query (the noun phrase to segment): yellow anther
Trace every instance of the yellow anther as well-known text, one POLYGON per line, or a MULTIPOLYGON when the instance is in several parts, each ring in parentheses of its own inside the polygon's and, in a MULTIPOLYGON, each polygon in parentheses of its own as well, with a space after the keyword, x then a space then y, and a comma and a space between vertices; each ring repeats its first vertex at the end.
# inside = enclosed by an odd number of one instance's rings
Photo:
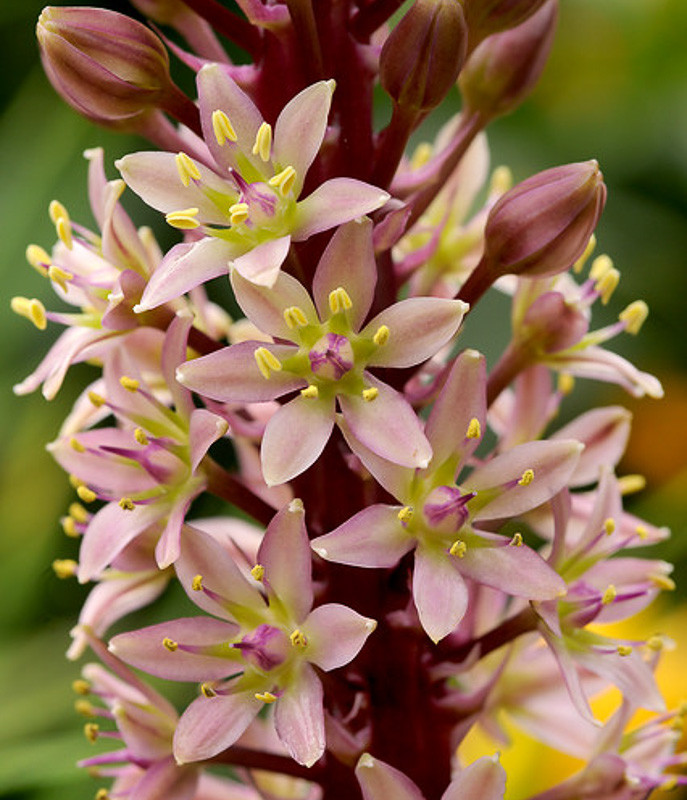
POLYGON ((340 313, 344 311, 352 308, 352 302, 350 297, 343 287, 338 287, 329 293, 329 306, 332 314, 340 313))
POLYGON ((56 223, 56 230, 58 237, 67 248, 67 249, 71 250, 73 247, 72 231, 71 224, 68 218, 60 217, 56 223))
POLYGON ((270 692, 266 691, 261 693, 255 693, 255 698, 267 704, 273 703, 277 700, 277 696, 270 692))
POLYGON ((658 788, 663 792, 667 791, 671 791, 675 789, 678 785, 678 776, 670 776, 661 782, 658 788))
POLYGON ((127 376, 122 376, 119 381, 120 385, 128 391, 132 392, 136 392, 139 388, 140 384, 138 380, 127 376))
POLYGON ((381 346, 385 345, 388 341, 390 337, 390 331, 387 325, 381 325, 375 333, 373 337, 373 341, 376 346, 381 346))
POLYGON ((131 498, 127 497, 122 497, 118 503, 119 507, 123 510, 129 511, 133 511, 135 509, 135 505, 131 498))
POLYGON ((97 498, 97 494, 92 490, 85 485, 81 485, 76 488, 77 496, 85 503, 90 503, 94 502, 97 498))
POLYGON ((49 205, 49 216, 54 225, 61 218, 69 219, 69 215, 64 205, 59 200, 52 200, 49 205))
POLYGON ((618 478, 618 486, 622 495, 627 495, 636 493, 642 491, 646 486, 646 478, 640 474, 629 474, 618 478))
POLYGON ((76 476, 72 474, 68 474, 68 480, 73 489, 78 489, 79 486, 83 486, 84 482, 76 476))
POLYGON ((290 639, 292 646, 299 648, 305 648, 308 643, 307 637, 299 629, 295 629, 290 635, 290 639))
POLYGON ((646 646, 650 649, 656 652, 660 652, 664 646, 664 641, 662 636, 658 635, 653 635, 646 640, 646 646))
POLYGON ((640 539, 643 540, 647 538, 649 534, 648 530, 645 526, 640 524, 635 527, 635 532, 640 539))
POLYGON ((376 387, 370 387, 363 390, 361 395, 366 402, 370 402, 374 400, 378 397, 379 391, 376 387))
POLYGON ((96 716, 96 709, 94 705, 87 700, 81 699, 75 701, 74 706, 75 711, 81 715, 87 717, 92 717, 96 716))
POLYGON ((309 324, 306 316, 302 309, 298 306, 290 306, 284 310, 283 317, 287 326, 291 329, 307 326, 309 324))
POLYGON ((228 210, 230 218, 230 222, 232 226, 240 225, 248 219, 250 209, 248 204, 244 202, 239 202, 230 206, 228 210))
POLYGON ((272 371, 279 371, 282 369, 282 365, 278 358, 268 349, 264 347, 258 347, 254 353, 254 357, 259 370, 265 379, 269 379, 272 371))
POLYGON ((309 399, 317 399, 319 396, 319 391, 317 386, 311 384, 307 387, 301 390, 301 394, 304 398, 309 399))
POLYGON ((268 122, 263 122, 260 126, 256 134, 255 141, 252 148, 252 154, 260 157, 263 162, 268 162, 271 156, 272 136, 272 129, 268 122))
POLYGON ((629 645, 625 645, 619 644, 616 649, 619 655, 625 657, 630 655, 633 651, 633 647, 629 645))
POLYGON ((84 727, 84 734, 89 742, 94 743, 97 741, 99 733, 100 727, 95 723, 87 723, 84 727))
POLYGON ((612 259, 607 254, 602 254, 594 259, 591 265, 589 275, 591 280, 598 281, 611 270, 614 268, 612 259))
POLYGON ((147 435, 144 430, 140 428, 136 428, 134 431, 134 439, 141 445, 146 447, 149 443, 149 439, 147 435))
POLYGON ((460 558, 464 557, 467 550, 467 546, 465 542, 459 539, 453 543, 449 549, 449 553, 453 556, 460 558))
POLYGON ((26 250, 26 256, 28 263, 42 275, 44 276, 48 274, 47 271, 51 262, 50 255, 41 247, 31 243, 26 250))
POLYGON ((55 574, 59 579, 67 579, 72 577, 76 574, 78 567, 78 563, 71 559, 55 559, 52 563, 52 567, 55 574))
POLYGON ((605 606, 611 603, 617 598, 617 589, 613 584, 609 584, 605 590, 602 596, 602 602, 605 606))
POLYGON ((198 228, 200 224, 196 217, 199 212, 198 207, 191 207, 186 209, 170 212, 166 214, 165 218, 168 224, 173 227, 180 230, 190 230, 198 228))
POLYGON ((106 402, 106 400, 103 396, 99 394, 94 391, 89 391, 87 396, 90 401, 95 407, 99 407, 103 406, 106 402))
POLYGON ((603 525, 606 535, 611 535, 616 529, 616 523, 614 519, 609 517, 604 521, 603 525))
POLYGON ((200 688, 201 694, 207 698, 212 698, 217 696, 217 692, 216 692, 211 684, 206 682, 201 684, 200 688))
POLYGON ((202 579, 202 575, 198 574, 193 577, 191 585, 193 591, 201 591, 203 588, 202 579))
POLYGON ((110 800, 110 796, 106 788, 100 788, 95 795, 95 800, 110 800))
POLYGON ((489 194, 503 194, 511 188, 513 184, 513 175, 511 169, 503 164, 494 169, 490 181, 489 194))
POLYGON ((584 266, 594 250, 596 245, 596 238, 594 234, 592 234, 583 253, 573 266, 573 271, 577 273, 581 272, 584 266))
POLYGON ((82 696, 86 696, 90 694, 91 690, 91 683, 84 679, 77 679, 72 682, 72 690, 77 694, 82 696))
POLYGON ((560 373, 558 377, 558 391, 563 395, 567 395, 571 394, 574 388, 575 384, 575 380, 573 376, 568 373, 560 373))
POLYGON ((192 180, 201 180, 201 175, 199 169, 192 159, 184 152, 178 152, 175 157, 175 161, 179 176, 182 183, 185 187, 189 186, 192 180))
POLYGON ((511 546, 515 546, 519 547, 523 546, 524 542, 522 534, 519 532, 515 532, 513 536, 509 543, 511 546))
POLYGON ((405 506, 401 508, 397 515, 398 519, 403 523, 408 523, 412 518, 414 514, 414 509, 410 506, 405 506))
POLYGON ((268 184, 278 189, 282 197, 286 197, 293 187, 297 174, 295 169, 291 166, 288 166, 268 180, 268 184))
POLYGON ((418 169, 427 164, 432 156, 433 150, 432 145, 427 142, 421 142, 415 149, 412 155, 410 163, 411 169, 418 169))
POLYGON ((534 478, 534 473, 533 469, 528 469, 523 472, 521 477, 518 481, 518 485, 523 486, 527 486, 533 482, 534 478))
POLYGON ((595 289, 599 294, 602 304, 607 305, 620 280, 620 274, 618 270, 611 268, 600 278, 597 281, 595 285, 595 289))
POLYGON ((237 135, 226 113, 218 109, 212 112, 212 122, 213 132, 217 142, 221 147, 228 141, 237 142, 237 135))
POLYGON ((44 330, 47 326, 47 321, 45 308, 39 300, 17 296, 12 299, 10 304, 12 311, 30 321, 40 330, 44 330))
POLYGON ((251 575, 255 580, 259 582, 263 580, 264 575, 265 571, 264 566, 260 564, 256 564, 250 571, 251 575))
POLYGON ((67 292, 67 283, 73 279, 73 274, 55 265, 51 265, 48 269, 48 277, 55 283, 65 292, 67 292))
POLYGON ((625 330, 629 333, 635 335, 639 332, 649 313, 648 305, 643 300, 638 300, 628 305, 619 315, 619 320, 625 323, 625 330))
POLYGON ((477 439, 481 437, 481 424, 477 418, 472 418, 469 423, 467 428, 466 435, 466 439, 477 439))
POLYGON ((648 576, 649 578, 656 587, 662 590, 669 591, 674 591, 676 588, 676 584, 674 580, 668 576, 660 573, 654 573, 648 576))
POLYGON ((82 453, 86 451, 86 447, 74 437, 70 437, 70 447, 78 453, 82 453))
POLYGON ((175 652, 178 648, 178 643, 170 638, 165 637, 162 643, 165 648, 170 652, 175 652))
POLYGON ((75 520, 69 516, 61 518, 60 522, 64 533, 68 536, 74 538, 79 536, 79 531, 77 530, 75 520))

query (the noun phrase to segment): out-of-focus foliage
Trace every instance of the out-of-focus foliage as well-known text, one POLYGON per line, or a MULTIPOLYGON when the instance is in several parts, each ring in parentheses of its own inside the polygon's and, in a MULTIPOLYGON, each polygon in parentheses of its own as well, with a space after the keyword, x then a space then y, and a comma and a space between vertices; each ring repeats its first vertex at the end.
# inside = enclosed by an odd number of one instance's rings
MULTIPOLYGON (((5 67, 0 89, 0 218, 2 222, 2 308, 0 315, 2 386, 0 397, 0 584, 3 588, 0 621, 0 797, 27 800, 75 800, 92 796, 98 785, 74 769, 73 761, 92 753, 73 711, 69 685, 80 669, 61 658, 84 591, 68 582, 59 582, 50 569, 51 560, 75 555, 76 544, 62 535, 58 521, 70 501, 71 491, 44 449, 73 400, 80 370, 50 405, 39 396, 15 399, 10 388, 33 368, 46 349, 51 332, 40 333, 9 311, 9 298, 18 294, 51 302, 49 285, 25 263, 24 250, 33 241, 49 250, 55 235, 46 211, 51 198, 59 197, 75 219, 91 223, 85 191, 84 149, 103 144, 108 164, 138 144, 90 126, 61 103, 42 74, 32 34, 41 2, 0 2, 0 46, 5 67)), ((552 57, 539 88, 523 108, 493 126, 490 139, 495 163, 509 163, 517 179, 555 164, 595 157, 602 164, 610 197, 599 231, 599 251, 610 253, 623 276, 612 305, 617 310, 638 297, 647 301, 653 311, 638 340, 625 339, 625 352, 664 381, 666 400, 631 403, 636 429, 623 468, 647 475, 648 487, 632 510, 673 529, 674 538, 660 554, 676 562, 676 603, 685 603, 684 579, 687 569, 687 338, 683 333, 685 290, 687 286, 687 47, 687 4, 678 0, 565 0, 552 57)), ((687 657, 684 611, 672 607, 651 623, 682 641, 682 654, 671 656, 662 679, 667 696, 674 702, 687 657)), ((602 401, 627 403, 626 397, 605 389, 602 401)), ((136 221, 155 224, 149 213, 136 221)), ((102 3, 124 11, 125 4, 102 3)))

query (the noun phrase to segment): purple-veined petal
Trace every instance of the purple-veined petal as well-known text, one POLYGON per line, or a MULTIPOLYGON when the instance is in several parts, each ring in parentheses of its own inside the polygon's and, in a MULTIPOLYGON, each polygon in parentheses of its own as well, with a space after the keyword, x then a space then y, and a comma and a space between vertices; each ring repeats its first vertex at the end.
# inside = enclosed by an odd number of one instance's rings
POLYGON ((261 448, 261 460, 264 479, 268 486, 272 486, 284 483, 305 471, 319 457, 329 438, 334 424, 334 401, 322 398, 308 398, 299 395, 278 410, 271 418, 266 426, 261 448))
POLYGON ((591 410, 581 415, 550 437, 551 442, 562 439, 573 439, 581 442, 586 446, 568 483, 572 487, 581 486, 599 480, 599 470, 604 466, 617 464, 624 452, 630 434, 631 414, 627 409, 619 406, 612 406, 591 410))
POLYGON ((306 617, 312 606, 313 594, 311 575, 312 554, 305 525, 303 503, 299 500, 294 500, 276 514, 268 526, 257 554, 258 563, 265 567, 265 577, 274 591, 296 622, 300 622, 306 617))
POLYGON ((190 450, 190 469, 194 472, 212 444, 221 438, 227 433, 228 427, 227 421, 221 417, 205 409, 199 408, 193 411, 190 418, 189 438, 190 450))
POLYGON ((335 86, 334 80, 317 82, 303 90, 284 107, 277 119, 274 130, 273 161, 282 168, 290 166, 297 172, 292 192, 296 198, 299 195, 307 172, 318 152, 325 134, 332 96, 335 86))
POLYGON ((276 701, 274 722, 278 736, 294 760, 309 767, 313 765, 324 752, 325 742, 323 700, 322 684, 312 668, 306 662, 301 668, 282 696, 276 701))
POLYGON ((250 724, 264 705, 262 701, 256 698, 254 689, 225 695, 221 693, 209 698, 202 696, 193 701, 181 717, 174 736, 174 755, 178 764, 186 763, 208 759, 234 744, 250 724))
POLYGON ((200 775, 200 770, 193 768, 184 768, 177 764, 171 756, 167 759, 159 761, 146 769, 144 775, 132 791, 130 795, 130 800, 191 800, 195 797, 200 775))
POLYGON ((526 443, 496 457, 482 467, 478 467, 462 484, 464 492, 477 491, 477 497, 468 504, 474 520, 497 519, 516 515, 536 507, 550 498, 565 486, 576 465, 583 446, 575 441, 564 440, 553 442, 542 441, 526 443))
POLYGON ((232 261, 230 266, 247 280, 252 282, 259 286, 273 287, 278 276, 282 265, 288 253, 292 237, 288 235, 269 240, 260 244, 237 257, 232 261))
POLYGON ((192 391, 215 400, 226 402, 265 402, 302 387, 307 383, 304 379, 287 372, 273 371, 268 378, 264 378, 257 365, 254 354, 257 349, 265 347, 281 361, 296 353, 296 348, 289 345, 276 345, 253 341, 239 343, 210 354, 186 362, 177 369, 177 380, 192 391))
POLYGON ((328 603, 314 609, 304 622, 302 629, 308 642, 305 654, 308 660, 325 671, 338 668, 350 662, 362 648, 369 635, 374 631, 377 622, 359 614, 349 607, 336 603, 328 603))
POLYGON ((442 796, 441 800, 469 800, 473 798, 481 800, 503 800, 506 784, 506 773, 498 760, 498 756, 485 756, 475 761, 452 780, 446 791, 442 796))
POLYGON ((402 466, 423 468, 428 465, 432 455, 431 447, 422 430, 421 424, 412 408, 402 395, 365 372, 365 382, 372 388, 377 388, 378 395, 371 401, 365 400, 362 396, 340 395, 339 401, 343 415, 347 425, 354 437, 376 454, 402 466))
POLYGON ((481 440, 486 428, 486 363, 484 357, 475 350, 468 349, 462 352, 455 361, 443 387, 433 406, 425 428, 425 434, 430 442, 433 450, 433 466, 439 467, 450 456, 457 456, 461 462, 470 456, 481 440), (473 419, 477 419, 479 430, 471 429, 472 439, 467 436, 473 419))
POLYGON ((326 560, 355 566, 387 568, 395 566, 405 554, 411 550, 415 543, 415 538, 406 531, 398 516, 401 506, 390 506, 378 504, 363 509, 333 531, 312 540, 311 547, 319 555, 326 560))
POLYGON ((413 597, 422 626, 431 639, 436 643, 454 630, 463 618, 468 607, 468 589, 462 577, 451 561, 453 557, 443 550, 428 548, 420 545, 416 548, 412 582, 413 597))
POLYGON ((564 595, 566 591, 566 583, 535 551, 525 545, 510 544, 511 540, 505 537, 485 533, 475 537, 469 537, 467 549, 459 562, 459 568, 462 574, 480 583, 485 584, 509 594, 524 597, 530 600, 548 600, 564 595))
POLYGON ((373 757, 368 753, 362 753, 354 770, 359 783, 365 800, 407 800, 425 800, 423 795, 411 779, 395 768, 373 757))
POLYGON ((301 283, 287 273, 280 272, 272 287, 263 286, 245 278, 237 270, 232 270, 231 281, 236 300, 247 317, 261 331, 275 337, 287 340, 294 340, 294 332, 288 325, 284 317, 284 311, 291 307, 297 307, 303 312, 309 324, 319 324, 318 316, 310 296, 301 283))
POLYGON ((372 224, 367 216, 344 224, 334 233, 319 262, 313 280, 313 296, 321 318, 326 319, 330 316, 329 293, 342 286, 352 300, 352 307, 348 310, 347 315, 353 330, 358 330, 367 316, 373 299, 377 278, 377 268, 372 241, 372 224))
POLYGON ((400 301, 389 307, 372 319, 360 333, 371 337, 383 325, 388 327, 390 333, 388 341, 374 352, 368 361, 369 366, 392 367, 406 367, 416 365, 435 355, 456 333, 468 308, 467 304, 462 301, 431 297, 415 297, 400 301))
POLYGON ((296 209, 296 222, 292 231, 293 241, 304 241, 312 235, 365 215, 381 207, 389 198, 388 193, 369 184, 350 178, 333 178, 320 185, 307 197, 298 203, 296 209))
POLYGON ((238 626, 233 623, 208 617, 189 617, 172 620, 114 636, 109 644, 109 650, 126 663, 158 677, 169 680, 198 682, 223 679, 237 671, 237 663, 241 661, 239 649, 233 651, 222 646, 234 639, 239 631, 238 626), (162 643, 167 639, 180 646, 172 652, 162 643), (199 648, 195 653, 184 650, 184 646, 199 648))
POLYGON ((246 245, 239 246, 220 238, 207 237, 193 243, 182 243, 174 246, 166 255, 152 276, 142 296, 139 304, 133 308, 135 312, 150 310, 164 303, 178 298, 188 291, 209 280, 229 272, 229 262, 240 255, 246 245))

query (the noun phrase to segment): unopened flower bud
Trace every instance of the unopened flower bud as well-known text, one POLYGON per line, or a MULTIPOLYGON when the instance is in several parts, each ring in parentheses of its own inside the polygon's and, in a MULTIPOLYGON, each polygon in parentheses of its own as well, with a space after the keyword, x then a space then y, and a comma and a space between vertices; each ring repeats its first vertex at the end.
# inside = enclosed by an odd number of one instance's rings
POLYGON ((540 8, 546 0, 461 0, 469 33, 469 49, 470 53, 484 38, 517 26, 524 22, 540 8))
POLYGON ((558 13, 558 0, 549 0, 525 22, 512 29, 489 37, 479 45, 469 58, 458 80, 465 106, 471 111, 479 113, 485 121, 510 112, 522 102, 535 86, 542 72, 549 55, 555 31, 558 13))
POLYGON ((584 313, 573 305, 568 305, 560 292, 551 291, 540 295, 527 310, 520 324, 518 334, 519 339, 540 353, 551 353, 571 347, 579 341, 587 331, 589 323, 584 313))
POLYGON ((380 59, 380 79, 383 87, 398 106, 420 112, 429 111, 441 102, 455 82, 465 59, 467 43, 467 31, 462 8, 458 0, 417 0, 390 34, 382 49, 380 59))

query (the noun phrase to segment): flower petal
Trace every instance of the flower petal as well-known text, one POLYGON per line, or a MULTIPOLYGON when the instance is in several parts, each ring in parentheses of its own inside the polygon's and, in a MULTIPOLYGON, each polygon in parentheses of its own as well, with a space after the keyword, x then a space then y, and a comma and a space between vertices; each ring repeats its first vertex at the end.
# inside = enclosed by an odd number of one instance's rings
POLYGON ((341 667, 355 658, 376 626, 376 621, 359 614, 349 607, 336 603, 328 603, 314 609, 303 624, 302 629, 308 640, 306 655, 309 661, 326 671, 341 667))
POLYGON ((275 726, 278 736, 294 760, 309 767, 313 765, 323 754, 325 746, 323 692, 321 683, 312 668, 306 663, 281 697, 277 700, 275 710, 275 726))
POLYGON ((453 564, 449 554, 441 550, 433 550, 420 545, 416 549, 412 583, 414 601, 422 626, 431 639, 436 643, 453 631, 464 617, 468 604, 468 589, 462 577, 453 564))
POLYGON ((416 800, 425 800, 417 786, 404 774, 395 768, 373 757, 368 753, 363 753, 359 759, 355 769, 355 773, 359 783, 365 800, 416 800))
POLYGON ((145 773, 130 795, 131 800, 157 800, 161 798, 168 800, 192 800, 196 795, 196 790, 200 776, 200 771, 193 768, 181 768, 171 756, 167 759, 158 761, 146 768, 145 773))
POLYGON ((484 756, 473 763, 452 780, 446 791, 442 796, 441 800, 466 800, 470 798, 479 798, 479 800, 503 800, 506 784, 506 772, 500 764, 497 756, 484 756))
POLYGON ((194 472, 212 444, 224 436, 228 429, 228 424, 225 419, 205 409, 197 408, 192 413, 190 419, 189 437, 190 451, 190 469, 194 472))
POLYGON ((291 237, 287 235, 266 241, 237 257, 231 262, 231 267, 246 279, 260 286, 273 287, 290 247, 291 237))

